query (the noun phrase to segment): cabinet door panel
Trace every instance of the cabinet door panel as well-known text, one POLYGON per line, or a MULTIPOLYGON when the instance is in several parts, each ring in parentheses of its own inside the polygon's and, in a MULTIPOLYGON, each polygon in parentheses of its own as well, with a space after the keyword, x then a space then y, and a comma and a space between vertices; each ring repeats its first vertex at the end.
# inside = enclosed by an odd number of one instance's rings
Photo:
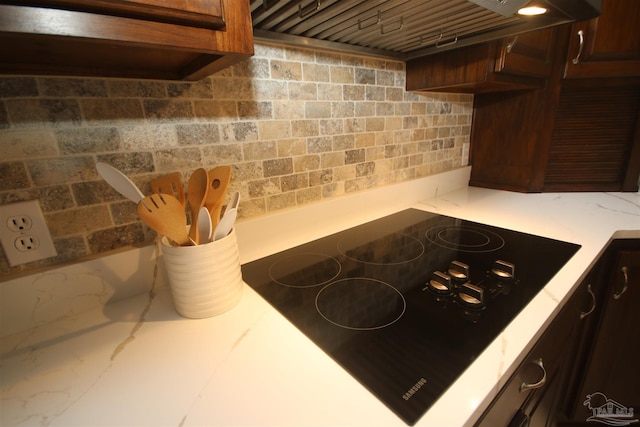
POLYGON ((590 90, 563 88, 557 109, 546 171, 543 191, 589 190, 594 191, 622 191, 625 180, 625 174, 632 160, 631 155, 634 144, 640 100, 640 88, 594 88, 590 90))
POLYGON ((570 43, 567 58, 565 73, 565 78, 596 77, 631 77, 640 75, 640 38, 637 25, 640 21, 640 3, 636 0, 604 0, 600 17, 589 21, 578 23, 572 26, 572 39, 570 43))
POLYGON ((159 22, 172 23, 191 26, 216 29, 224 26, 224 20, 221 0, 175 0, 171 1, 161 0, 26 0, 18 2, 5 1, 1 3, 16 3, 21 5, 42 6, 87 12, 99 13, 107 15, 144 19, 159 22))
POLYGON ((552 49, 557 39, 557 29, 547 29, 521 34, 514 38, 509 38, 453 50, 408 61, 407 66, 406 86, 408 91, 438 91, 468 93, 484 93, 539 88, 544 87, 544 78, 549 77, 552 67, 552 49))
POLYGON ((535 31, 518 35, 511 39, 505 39, 501 41, 501 48, 497 54, 495 69, 496 72, 500 72, 518 75, 537 77, 549 77, 551 71, 553 55, 553 47, 556 43, 557 33, 554 28, 545 30, 535 31))

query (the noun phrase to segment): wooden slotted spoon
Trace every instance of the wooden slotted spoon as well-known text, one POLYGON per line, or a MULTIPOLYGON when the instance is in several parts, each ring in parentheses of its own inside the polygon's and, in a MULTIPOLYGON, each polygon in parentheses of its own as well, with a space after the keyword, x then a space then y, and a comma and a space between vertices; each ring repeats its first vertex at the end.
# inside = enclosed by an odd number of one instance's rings
POLYGON ((178 172, 168 174, 153 179, 149 182, 152 193, 171 194, 185 207, 185 194, 181 174, 178 172))
POLYGON ((175 197, 167 194, 154 194, 144 198, 138 203, 137 210, 140 217, 147 225, 159 233, 166 236, 180 246, 191 244, 186 228, 186 215, 184 207, 175 197))

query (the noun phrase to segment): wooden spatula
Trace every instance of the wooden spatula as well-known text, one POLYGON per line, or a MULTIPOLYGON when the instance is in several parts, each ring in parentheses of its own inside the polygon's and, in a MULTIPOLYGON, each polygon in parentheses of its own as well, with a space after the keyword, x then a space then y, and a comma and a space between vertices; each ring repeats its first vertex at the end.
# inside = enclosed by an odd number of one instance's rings
POLYGON ((212 225, 214 230, 220 220, 221 211, 231 177, 231 166, 220 166, 213 169, 208 172, 210 185, 205 201, 205 205, 211 214, 212 225))
POLYGON ((191 244, 186 227, 186 215, 184 206, 172 195, 164 194, 154 194, 144 198, 138 203, 137 210, 140 217, 147 225, 159 233, 166 236, 180 246, 191 244))
POLYGON ((181 175, 178 171, 170 174, 165 175, 155 178, 150 181, 150 185, 152 193, 173 195, 184 207, 185 205, 185 197, 184 188, 181 175))

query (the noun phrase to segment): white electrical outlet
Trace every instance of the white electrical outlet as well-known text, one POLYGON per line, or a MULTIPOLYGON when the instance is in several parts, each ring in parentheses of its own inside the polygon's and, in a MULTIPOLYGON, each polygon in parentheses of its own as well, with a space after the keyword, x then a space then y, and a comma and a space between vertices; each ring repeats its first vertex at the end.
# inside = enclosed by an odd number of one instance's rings
POLYGON ((469 163, 469 153, 470 143, 463 143, 462 150, 462 157, 461 166, 467 166, 469 163))
POLYGON ((0 206, 0 240, 10 266, 14 266, 52 257, 58 256, 39 204, 38 200, 32 200, 0 206))

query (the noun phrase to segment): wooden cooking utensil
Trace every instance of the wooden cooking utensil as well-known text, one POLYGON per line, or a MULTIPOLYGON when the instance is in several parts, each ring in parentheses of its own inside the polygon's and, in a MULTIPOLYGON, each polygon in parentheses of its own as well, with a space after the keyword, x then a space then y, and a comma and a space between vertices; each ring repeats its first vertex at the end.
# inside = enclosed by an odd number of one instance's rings
POLYGON ((154 194, 144 198, 138 203, 137 210, 140 217, 147 225, 159 233, 166 236, 180 246, 190 244, 190 240, 186 230, 186 214, 183 206, 176 198, 171 195, 165 194, 154 194))
POLYGON ((179 172, 175 172, 155 178, 150 181, 150 185, 152 193, 171 194, 185 207, 185 197, 184 188, 181 175, 179 172))
POLYGON ((202 168, 199 168, 194 171, 189 180, 187 191, 187 197, 191 214, 191 223, 189 231, 189 236, 196 244, 200 243, 199 229, 198 224, 198 218, 200 209, 205 205, 205 201, 210 185, 209 176, 206 170, 202 168))
POLYGON ((231 166, 220 166, 213 169, 208 172, 210 184, 205 203, 205 205, 211 214, 212 225, 214 230, 220 220, 221 212, 227 190, 231 177, 231 166))

